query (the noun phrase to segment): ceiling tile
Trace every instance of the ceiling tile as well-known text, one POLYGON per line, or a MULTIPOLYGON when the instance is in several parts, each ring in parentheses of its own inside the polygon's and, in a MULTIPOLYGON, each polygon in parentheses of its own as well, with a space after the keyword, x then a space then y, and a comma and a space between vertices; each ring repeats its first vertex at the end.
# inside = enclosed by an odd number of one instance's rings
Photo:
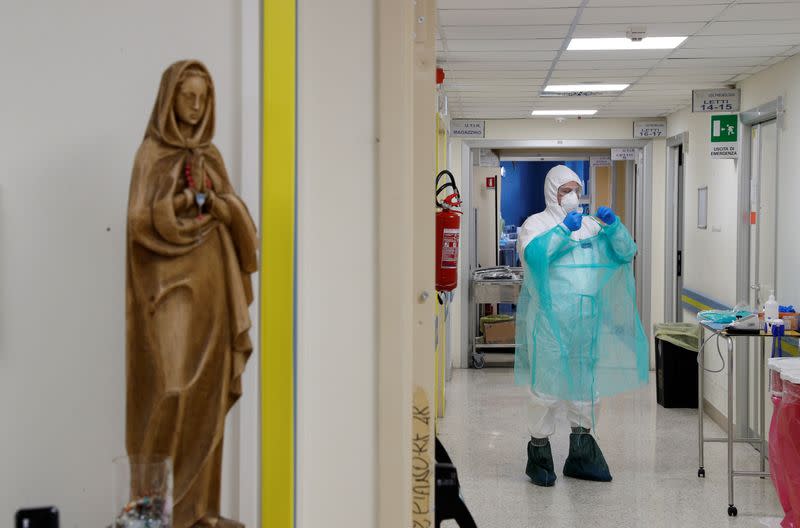
POLYGON ((448 26, 444 32, 446 39, 511 39, 552 38, 561 39, 565 38, 569 31, 570 25, 566 24, 564 25, 538 25, 516 26, 448 26))
POLYGON ((449 70, 445 67, 446 75, 446 79, 451 80, 501 80, 506 79, 513 80, 536 79, 544 79, 548 68, 544 68, 540 71, 525 70, 485 71, 463 70, 449 70))
POLYGON ((752 35, 789 34, 798 32, 798 25, 796 21, 792 20, 770 20, 766 21, 752 20, 738 21, 715 22, 703 29, 699 34, 704 36, 727 35, 743 36, 752 35))
POLYGON ((658 64, 659 59, 618 60, 596 60, 562 60, 558 62, 557 67, 559 71, 599 71, 617 69, 642 69, 647 70, 658 64))
MULTIPOLYGON (((625 23, 621 24, 580 24, 576 27, 573 37, 582 38, 591 38, 626 37, 627 31, 630 27, 631 23, 625 23)), ((646 24, 647 32, 647 36, 671 36, 692 35, 699 31, 706 24, 703 22, 684 22, 680 23, 650 23, 646 24)))
POLYGON ((684 5, 678 8, 662 5, 645 7, 603 8, 586 7, 583 12, 580 19, 580 24, 627 23, 646 24, 650 22, 668 23, 681 22, 706 22, 711 20, 719 14, 727 6, 718 4, 710 5, 693 3, 692 5, 684 5))
POLYGON ((793 2, 787 3, 751 3, 734 5, 725 11, 719 19, 721 21, 743 21, 768 20, 785 21, 791 19, 800 19, 800 4, 793 2))
POLYGON ((442 62, 441 66, 447 71, 452 70, 474 70, 493 71, 516 70, 542 70, 546 73, 549 69, 553 61, 530 61, 520 62, 498 61, 491 60, 489 61, 451 62, 442 62))
POLYGON ((588 82, 595 83, 618 84, 630 84, 636 81, 641 76, 606 76, 594 78, 589 78, 585 75, 572 75, 563 73, 561 74, 554 74, 551 79, 549 84, 579 84, 588 82))
POLYGON ((478 51, 460 52, 448 51, 437 54, 439 58, 449 63, 454 62, 496 61, 552 61, 556 56, 556 51, 478 51))
POLYGON ((751 57, 733 57, 729 58, 726 57, 722 58, 669 58, 659 63, 659 68, 690 68, 705 69, 709 67, 722 66, 754 66, 762 62, 757 58, 751 57))
POLYGON ((668 56, 672 50, 621 50, 617 51, 565 51, 560 59, 566 61, 578 60, 585 61, 593 61, 612 60, 616 61, 627 60, 657 60, 668 56))
POLYGON ((691 49, 716 47, 726 48, 734 46, 739 48, 744 47, 761 47, 794 46, 800 45, 800 24, 796 23, 795 33, 783 34, 750 34, 730 35, 708 36, 698 36, 690 37, 681 47, 681 49, 691 49))
MULTIPOLYGON (((589 0, 588 6, 593 8, 596 7, 627 7, 650 6, 692 6, 698 3, 692 0, 589 0)), ((728 5, 733 0, 704 0, 704 4, 728 5)))
POLYGON ((457 9, 449 10, 445 9, 439 11, 439 23, 446 28, 450 26, 494 26, 509 25, 513 26, 526 25, 539 25, 562 24, 570 25, 574 19, 577 9, 573 8, 554 8, 550 9, 457 9))
POLYGON ((766 59, 778 55, 791 49, 791 46, 775 47, 764 46, 760 47, 755 46, 751 47, 710 48, 698 49, 680 49, 675 51, 670 58, 689 58, 693 59, 700 58, 713 58, 762 57, 766 59))
POLYGON ((460 79, 446 79, 444 86, 447 88, 451 87, 456 89, 466 87, 471 87, 514 86, 539 86, 538 79, 512 79, 499 77, 495 79, 480 79, 476 80, 460 79))
POLYGON ((448 50, 452 52, 487 51, 555 51, 560 50, 564 39, 555 39, 533 38, 523 40, 513 39, 500 39, 496 40, 482 39, 472 39, 466 40, 447 38, 448 50))
MULTIPOLYGON (((490 9, 519 9, 530 8, 533 4, 537 8, 577 8, 582 4, 581 0, 535 0, 535 3, 530 0, 492 0, 490 9)), ((474 9, 479 10, 488 8, 486 0, 437 0, 437 7, 441 10, 448 10, 455 9, 459 10, 468 9, 474 9)))

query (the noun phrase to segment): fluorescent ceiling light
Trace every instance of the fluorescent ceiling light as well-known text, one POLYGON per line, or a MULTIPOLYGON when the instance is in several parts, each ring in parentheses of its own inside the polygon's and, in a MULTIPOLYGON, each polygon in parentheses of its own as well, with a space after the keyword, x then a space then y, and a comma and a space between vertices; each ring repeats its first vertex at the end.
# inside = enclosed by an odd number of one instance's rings
POLYGON ((590 116, 596 114, 598 110, 534 110, 532 113, 533 116, 590 116))
POLYGON ((569 51, 584 50, 596 51, 597 50, 640 50, 671 49, 675 48, 685 41, 689 37, 683 36, 675 37, 647 37, 640 41, 634 41, 625 37, 617 38, 573 38, 567 48, 569 51))
POLYGON ((627 84, 570 84, 568 85, 549 85, 544 88, 544 92, 611 92, 622 91, 626 89, 631 85, 627 84))

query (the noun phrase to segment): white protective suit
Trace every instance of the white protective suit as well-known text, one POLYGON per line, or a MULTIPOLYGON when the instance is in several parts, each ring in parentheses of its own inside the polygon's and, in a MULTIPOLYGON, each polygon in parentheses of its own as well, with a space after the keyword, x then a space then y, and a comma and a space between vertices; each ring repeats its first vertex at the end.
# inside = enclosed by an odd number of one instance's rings
MULTIPOLYGON (((593 402, 565 401, 531 390, 528 410, 530 436, 537 438, 547 438, 553 435, 555 431, 556 414, 561 407, 566 409, 568 419, 573 427, 591 428, 593 421, 596 421, 599 408, 597 401, 593 402)), ((540 235, 563 223, 568 212, 558 202, 558 189, 568 182, 575 182, 583 189, 582 182, 575 172, 562 164, 551 169, 546 176, 544 187, 546 209, 542 212, 531 216, 523 223, 518 236, 518 249, 520 258, 524 260, 524 251, 529 242, 540 235)), ((584 216, 581 228, 570 235, 573 240, 580 240, 595 236, 601 231, 601 225, 592 217, 584 216)), ((584 285, 576 284, 576 289, 582 290, 584 285)), ((592 285, 585 285, 586 290, 590 289, 592 285)))

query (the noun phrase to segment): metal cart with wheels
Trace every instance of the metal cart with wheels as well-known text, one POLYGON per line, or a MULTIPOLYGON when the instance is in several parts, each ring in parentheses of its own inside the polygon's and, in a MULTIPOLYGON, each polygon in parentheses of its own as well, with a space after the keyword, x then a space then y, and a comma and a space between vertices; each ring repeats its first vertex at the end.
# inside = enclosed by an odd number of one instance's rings
MULTIPOLYGON (((727 447, 728 515, 735 518, 738 514, 734 496, 734 479, 738 477, 753 477, 770 478, 770 473, 767 464, 767 438, 768 432, 765 420, 767 398, 766 393, 766 372, 767 354, 765 348, 766 340, 771 339, 772 335, 762 331, 750 334, 732 333, 721 325, 700 321, 703 330, 715 334, 727 344, 727 376, 728 380, 727 401, 727 435, 720 438, 705 438, 703 421, 704 413, 704 347, 702 347, 698 356, 699 395, 698 404, 698 423, 699 461, 698 478, 705 478, 706 472, 704 465, 704 451, 705 443, 725 443, 727 447), (735 358, 733 340, 737 338, 756 339, 758 345, 749 350, 757 355, 758 373, 758 396, 759 422, 755 437, 747 438, 737 437, 734 427, 734 364, 735 358), (745 471, 734 469, 734 447, 736 443, 750 444, 759 449, 760 471, 745 471)), ((800 333, 787 331, 785 337, 800 337, 800 333)), ((704 334, 701 343, 706 343, 704 334)))
POLYGON ((515 349, 517 344, 487 344, 482 342, 479 333, 479 323, 481 315, 482 306, 488 304, 517 304, 523 280, 523 268, 509 267, 496 267, 494 268, 482 268, 474 271, 471 278, 469 291, 471 312, 470 321, 470 334, 472 343, 472 354, 471 361, 473 367, 479 369, 485 367, 487 358, 484 351, 494 351, 515 349))

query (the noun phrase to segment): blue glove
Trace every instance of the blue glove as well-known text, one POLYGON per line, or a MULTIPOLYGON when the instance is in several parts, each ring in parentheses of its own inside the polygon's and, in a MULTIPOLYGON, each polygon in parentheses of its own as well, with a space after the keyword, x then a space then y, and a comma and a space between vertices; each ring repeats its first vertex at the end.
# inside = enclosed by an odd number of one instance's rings
POLYGON ((581 228, 583 217, 581 213, 577 211, 571 211, 566 217, 563 223, 571 232, 575 232, 581 228))
POLYGON ((616 222, 617 217, 611 208, 604 206, 598 209, 596 216, 607 225, 610 225, 616 222))

